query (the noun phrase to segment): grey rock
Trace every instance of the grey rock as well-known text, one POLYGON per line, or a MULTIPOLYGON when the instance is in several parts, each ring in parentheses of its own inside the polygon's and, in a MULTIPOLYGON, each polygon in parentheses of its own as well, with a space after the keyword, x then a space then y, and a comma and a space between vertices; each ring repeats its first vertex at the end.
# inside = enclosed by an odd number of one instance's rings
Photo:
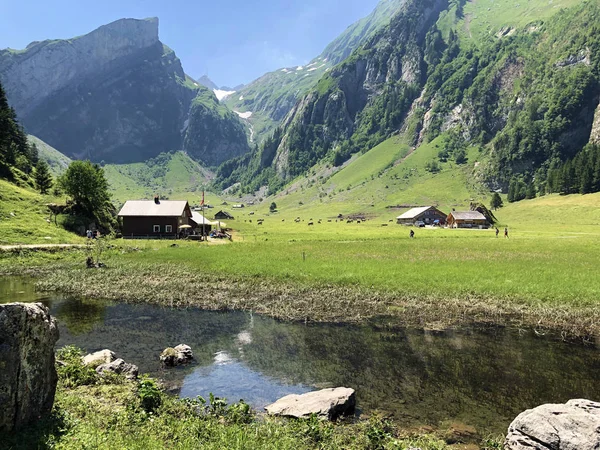
POLYGON ((504 447, 509 450, 600 450, 600 403, 582 399, 569 400, 566 404, 545 404, 523 412, 516 417, 509 427, 504 447))
POLYGON ((11 431, 38 419, 52 410, 58 377, 55 368, 54 346, 59 336, 56 320, 49 313, 49 309, 39 303, 24 304, 20 303, 0 304, 0 431, 11 431))
POLYGON ((301 418, 308 417, 312 414, 334 420, 340 416, 353 414, 355 409, 355 392, 352 388, 338 387, 311 392, 299 395, 295 394, 288 395, 265 407, 268 414, 289 417, 301 418))
POLYGON ((83 365, 97 365, 106 363, 110 363, 116 360, 116 354, 110 350, 105 349, 87 355, 83 357, 83 365))
POLYGON ((174 348, 168 348, 163 351, 160 356, 161 362, 166 366, 172 367, 190 362, 193 358, 193 353, 190 347, 184 344, 180 344, 174 348))
POLYGON ((111 362, 102 364, 97 367, 96 370, 97 373, 102 376, 108 373, 112 373, 124 375, 128 379, 132 380, 137 379, 138 374, 139 370, 137 366, 126 362, 120 358, 111 362))

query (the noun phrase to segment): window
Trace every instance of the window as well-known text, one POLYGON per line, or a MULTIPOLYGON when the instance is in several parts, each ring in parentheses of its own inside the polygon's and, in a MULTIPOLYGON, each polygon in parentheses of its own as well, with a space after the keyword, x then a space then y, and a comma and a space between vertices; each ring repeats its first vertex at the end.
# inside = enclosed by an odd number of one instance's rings
POLYGON ((153 232, 156 233, 160 233, 160 225, 153 225, 153 232))
POLYGON ((165 232, 167 233, 171 233, 172 231, 172 225, 166 225, 165 228, 165 232))

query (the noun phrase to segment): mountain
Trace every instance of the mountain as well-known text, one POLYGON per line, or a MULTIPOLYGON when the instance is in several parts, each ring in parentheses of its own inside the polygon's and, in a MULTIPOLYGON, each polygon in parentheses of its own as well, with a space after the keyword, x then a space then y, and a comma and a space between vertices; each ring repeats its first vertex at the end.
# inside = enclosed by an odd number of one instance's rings
POLYGON ((211 90, 216 90, 220 88, 206 75, 203 76, 197 80, 198 83, 206 87, 211 90))
POLYGON ((267 142, 253 154, 224 164, 218 171, 217 184, 223 186, 242 181, 242 189, 257 189, 255 179, 277 189, 319 164, 341 165, 354 154, 366 152, 395 133, 401 135, 417 154, 429 142, 439 137, 439 155, 431 157, 428 166, 433 172, 438 164, 453 160, 458 167, 466 162, 469 148, 478 148, 480 157, 471 177, 491 189, 508 190, 510 184, 525 187, 534 195, 553 191, 548 182, 549 175, 580 153, 586 145, 597 143, 600 125, 600 5, 594 1, 558 0, 550 4, 541 0, 530 0, 526 6, 514 8, 509 0, 479 0, 475 2, 460 0, 407 0, 387 25, 369 38, 346 59, 322 76, 316 86, 309 90, 286 117, 275 139, 267 142))
POLYGON ((294 106, 301 96, 316 85, 317 81, 336 64, 344 59, 355 49, 369 37, 388 23, 393 14, 403 5, 406 0, 382 0, 371 14, 349 27, 326 48, 323 53, 304 66, 282 68, 266 74, 240 89, 235 89, 235 94, 229 95, 224 101, 230 109, 246 115, 256 142, 262 142, 284 118, 294 106))
MULTIPOLYGON (((189 115, 193 100, 198 95, 206 95, 207 90, 186 76, 177 55, 158 40, 158 18, 143 20, 123 19, 101 27, 83 36, 65 40, 52 40, 31 43, 26 49, 17 51, 9 49, 0 51, 0 79, 5 88, 9 100, 27 131, 73 158, 112 162, 142 161, 166 151, 182 149, 187 123, 196 124, 196 118, 189 115)), ((219 126, 230 127, 229 119, 239 124, 238 118, 231 115, 220 121, 212 121, 209 133, 231 136, 229 132, 221 132, 219 126)), ((245 133, 239 133, 234 139, 246 140, 245 133)), ((232 146, 237 149, 242 143, 235 141, 232 146)), ((200 150, 188 147, 190 151, 199 154, 200 150)), ((239 154, 235 150, 230 157, 239 154)), ((220 142, 222 148, 228 144, 220 142)))

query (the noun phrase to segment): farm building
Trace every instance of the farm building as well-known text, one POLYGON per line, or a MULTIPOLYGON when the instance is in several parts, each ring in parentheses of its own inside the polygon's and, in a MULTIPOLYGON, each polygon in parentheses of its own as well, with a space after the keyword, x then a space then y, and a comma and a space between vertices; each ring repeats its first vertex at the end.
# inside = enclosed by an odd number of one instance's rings
POLYGON ((118 216, 122 221, 122 233, 124 238, 175 238, 182 227, 189 228, 190 226, 189 222, 192 216, 191 210, 187 201, 172 201, 160 200, 157 198, 152 201, 127 201, 120 210, 118 216))
POLYGON ((232 215, 225 211, 222 211, 222 210, 215 214, 214 219, 217 220, 223 220, 227 219, 232 220, 235 218, 232 215))
POLYGON ((433 224, 435 223, 444 224, 446 220, 446 214, 442 212, 434 206, 427 206, 423 207, 412 208, 401 215, 397 217, 397 224, 413 224, 416 222, 421 221, 427 224, 433 224))
POLYGON ((192 215, 190 220, 190 224, 192 227, 193 231, 201 235, 209 235, 212 228, 215 224, 204 216, 198 212, 192 210, 192 215))
POLYGON ((446 221, 448 226, 451 228, 489 228, 489 223, 484 215, 477 211, 470 211, 460 212, 452 211, 448 216, 446 221))

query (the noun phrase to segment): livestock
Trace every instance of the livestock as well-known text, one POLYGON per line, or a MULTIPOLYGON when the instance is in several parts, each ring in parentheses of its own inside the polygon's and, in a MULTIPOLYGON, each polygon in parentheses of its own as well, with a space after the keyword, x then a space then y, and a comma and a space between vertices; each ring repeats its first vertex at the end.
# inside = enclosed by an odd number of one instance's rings
POLYGON ((311 220, 309 223, 308 221, 308 226, 310 226, 314 225, 314 224, 311 220))

